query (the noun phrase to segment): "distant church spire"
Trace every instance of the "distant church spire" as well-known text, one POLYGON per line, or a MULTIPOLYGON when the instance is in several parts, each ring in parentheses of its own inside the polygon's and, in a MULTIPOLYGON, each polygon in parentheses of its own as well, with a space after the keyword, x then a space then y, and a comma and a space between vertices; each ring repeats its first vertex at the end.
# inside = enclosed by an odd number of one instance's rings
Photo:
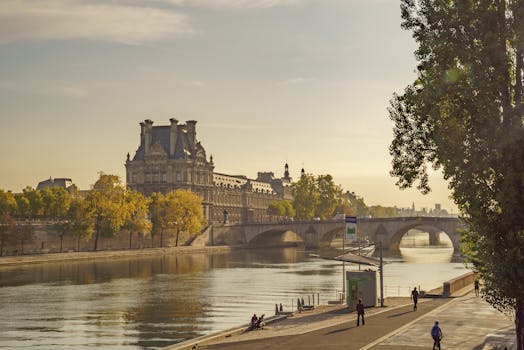
POLYGON ((289 167, 287 163, 286 162, 285 167, 284 178, 287 179, 289 179, 289 167))

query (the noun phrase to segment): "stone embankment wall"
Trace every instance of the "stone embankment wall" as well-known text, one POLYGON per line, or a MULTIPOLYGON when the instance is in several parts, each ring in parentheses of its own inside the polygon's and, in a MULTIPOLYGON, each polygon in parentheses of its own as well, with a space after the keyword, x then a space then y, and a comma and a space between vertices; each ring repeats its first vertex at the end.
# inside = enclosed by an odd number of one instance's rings
MULTIPOLYGON (((3 255, 10 256, 25 254, 32 254, 53 253, 60 252, 60 238, 58 232, 52 223, 40 222, 32 222, 25 225, 32 225, 33 233, 32 239, 22 242, 7 243, 4 247, 3 255)), ((99 236, 98 243, 98 250, 114 250, 137 249, 160 247, 160 235, 153 236, 145 236, 133 234, 130 241, 130 237, 129 232, 123 230, 113 237, 107 237, 99 236)), ((82 239, 78 240, 70 236, 65 236, 62 243, 62 252, 92 251, 94 247, 94 233, 90 239, 82 239)), ((163 247, 174 247, 176 244, 176 232, 168 232, 163 235, 163 247)), ((180 233, 179 240, 179 245, 185 245, 190 239, 192 235, 185 233, 180 233)))
POLYGON ((443 295, 445 296, 449 296, 453 294, 455 292, 463 288, 473 284, 476 278, 475 273, 471 272, 455 278, 443 283, 443 295))

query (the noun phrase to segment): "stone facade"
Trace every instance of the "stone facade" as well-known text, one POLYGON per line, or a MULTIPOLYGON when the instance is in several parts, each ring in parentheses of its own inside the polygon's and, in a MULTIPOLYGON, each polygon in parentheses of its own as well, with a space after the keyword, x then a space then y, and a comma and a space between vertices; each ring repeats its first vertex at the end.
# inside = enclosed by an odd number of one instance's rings
POLYGON ((269 217, 267 211, 270 202, 276 200, 291 199, 291 179, 286 163, 284 177, 275 179, 273 172, 259 172, 256 181, 241 175, 227 175, 214 172, 214 165, 212 157, 207 158, 205 149, 196 137, 196 121, 188 121, 184 124, 179 124, 176 119, 170 119, 170 125, 164 126, 153 126, 153 122, 148 119, 140 123, 140 145, 132 159, 128 154, 126 162, 126 182, 129 187, 146 195, 156 192, 166 193, 176 189, 188 189, 202 197, 204 215, 207 220, 214 223, 228 221, 234 223, 241 223, 261 221, 267 221, 269 217))

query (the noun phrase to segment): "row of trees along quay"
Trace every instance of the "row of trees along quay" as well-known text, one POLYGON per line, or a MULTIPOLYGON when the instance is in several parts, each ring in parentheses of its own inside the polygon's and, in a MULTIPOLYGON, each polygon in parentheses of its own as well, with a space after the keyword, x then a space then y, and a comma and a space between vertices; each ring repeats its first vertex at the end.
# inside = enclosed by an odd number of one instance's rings
MULTIPOLYGON (((166 194, 154 193, 148 198, 138 192, 125 188, 117 176, 101 174, 91 190, 82 194, 75 189, 68 191, 59 187, 52 187, 39 190, 27 187, 20 193, 15 194, 0 190, 0 256, 3 256, 5 246, 15 245, 20 247, 19 251, 23 254, 24 244, 31 241, 34 233, 32 225, 25 224, 24 220, 45 219, 54 223, 60 239, 60 253, 64 238, 75 238, 76 250, 80 251, 80 242, 94 237, 93 250, 98 250, 98 237, 112 237, 122 234, 129 234, 129 248, 132 248, 133 236, 150 237, 153 245, 153 238, 158 236, 160 248, 164 246, 165 235, 176 235, 176 247, 181 232, 198 233, 206 223, 203 217, 201 197, 187 190, 176 190, 166 194)), ((335 184, 332 175, 320 175, 304 174, 297 182, 293 183, 293 201, 274 201, 269 204, 268 213, 276 220, 295 218, 299 220, 330 219, 338 214, 342 214, 363 217, 392 217, 400 215, 396 208, 377 205, 367 207, 363 198, 349 192, 343 192, 341 186, 335 184)))
POLYGON ((166 194, 155 193, 149 198, 138 192, 127 189, 123 186, 118 176, 101 174, 92 189, 82 196, 77 192, 70 193, 63 188, 55 187, 36 190, 28 187, 18 194, 0 190, 0 257, 4 252, 4 248, 10 244, 18 244, 23 254, 23 245, 32 239, 34 233, 32 225, 23 224, 24 219, 44 218, 54 223, 60 238, 60 253, 63 240, 66 236, 76 239, 78 252, 80 240, 94 238, 93 251, 98 250, 98 240, 100 236, 109 237, 128 232, 130 248, 133 236, 138 234, 152 237, 159 235, 161 248, 164 244, 164 235, 175 233, 177 246, 180 232, 200 232, 205 222, 202 213, 201 198, 191 191, 179 189, 166 194))
POLYGON ((271 202, 268 209, 268 213, 273 217, 278 219, 293 218, 300 220, 309 220, 316 218, 323 220, 330 219, 338 214, 342 214, 361 217, 395 217, 400 215, 398 209, 394 207, 388 207, 377 205, 371 206, 367 206, 363 198, 350 192, 344 192, 340 185, 335 184, 333 177, 329 174, 316 176, 312 174, 303 174, 299 180, 292 184, 293 190, 293 199, 291 202, 283 200, 271 202))
POLYGON ((428 165, 441 169, 468 229, 463 236, 463 247, 468 259, 483 281, 483 295, 494 307, 515 317, 517 350, 524 350, 524 99, 523 91, 524 43, 524 0, 441 1, 437 0, 401 0, 402 27, 412 32, 418 46, 415 55, 418 62, 416 80, 401 93, 392 97, 389 114, 394 123, 394 137, 389 150, 393 157, 391 173, 398 178, 398 185, 403 188, 415 185, 423 192, 428 192, 428 165))

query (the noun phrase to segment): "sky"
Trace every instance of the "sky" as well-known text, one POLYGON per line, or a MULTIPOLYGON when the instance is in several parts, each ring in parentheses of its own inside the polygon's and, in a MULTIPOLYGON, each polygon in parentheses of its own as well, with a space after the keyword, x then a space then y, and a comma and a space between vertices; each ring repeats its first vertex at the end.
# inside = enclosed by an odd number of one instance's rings
POLYGON ((82 0, 1 0, 0 5, 0 189, 19 191, 51 177, 69 177, 82 189, 89 189, 101 173, 120 175, 125 182, 125 159, 128 152, 133 156, 139 145, 139 122, 149 118, 157 125, 168 125, 171 118, 197 121, 197 138, 213 158, 216 172, 255 178, 258 171, 271 171, 283 177, 284 163, 289 163, 291 176, 298 179, 301 168, 314 175, 331 174, 338 185, 363 197, 367 205, 434 207, 435 202, 456 213, 441 173, 436 171, 430 178, 431 194, 423 196, 415 190, 399 190, 390 176, 391 158, 388 151, 393 135, 393 124, 388 117, 387 109, 393 93, 401 93, 416 77, 415 43, 410 33, 401 29, 400 9, 398 0, 82 0))

